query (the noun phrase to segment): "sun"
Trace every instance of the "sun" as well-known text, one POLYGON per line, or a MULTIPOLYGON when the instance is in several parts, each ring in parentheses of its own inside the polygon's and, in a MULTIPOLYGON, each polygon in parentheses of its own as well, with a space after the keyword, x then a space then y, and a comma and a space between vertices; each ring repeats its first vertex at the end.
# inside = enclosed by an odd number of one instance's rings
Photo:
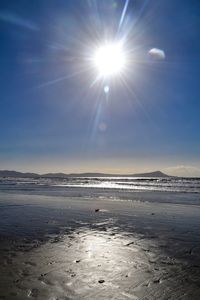
POLYGON ((98 48, 95 53, 94 58, 94 64, 101 78, 102 77, 109 77, 118 75, 124 70, 126 62, 126 57, 121 43, 107 43, 98 48))

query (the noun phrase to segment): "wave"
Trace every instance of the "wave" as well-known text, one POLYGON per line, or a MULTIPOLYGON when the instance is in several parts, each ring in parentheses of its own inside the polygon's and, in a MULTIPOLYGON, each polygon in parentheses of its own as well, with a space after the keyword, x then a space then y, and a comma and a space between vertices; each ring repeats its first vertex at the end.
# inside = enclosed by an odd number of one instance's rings
POLYGON ((83 177, 71 177, 63 179, 53 178, 38 178, 40 179, 33 178, 4 178, 0 179, 0 190, 4 190, 15 189, 19 190, 26 189, 49 188, 60 188, 64 189, 71 188, 89 188, 108 189, 112 189, 136 191, 161 191, 191 193, 200 193, 200 178, 159 178, 160 177, 155 178, 147 177, 149 178, 141 177, 83 177))

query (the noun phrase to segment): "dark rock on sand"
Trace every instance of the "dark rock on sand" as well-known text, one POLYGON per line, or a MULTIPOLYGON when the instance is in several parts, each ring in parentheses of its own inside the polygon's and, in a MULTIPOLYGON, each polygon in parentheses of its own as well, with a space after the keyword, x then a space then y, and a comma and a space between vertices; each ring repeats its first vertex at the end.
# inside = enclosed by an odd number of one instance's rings
POLYGON ((100 284, 104 283, 106 281, 102 279, 98 281, 100 284))

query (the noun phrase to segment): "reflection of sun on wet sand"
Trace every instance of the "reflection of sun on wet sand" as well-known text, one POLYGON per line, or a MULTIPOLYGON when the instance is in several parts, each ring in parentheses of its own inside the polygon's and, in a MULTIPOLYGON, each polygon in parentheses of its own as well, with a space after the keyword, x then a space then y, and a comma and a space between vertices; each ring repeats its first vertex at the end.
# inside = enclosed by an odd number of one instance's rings
POLYGON ((191 299, 199 299, 200 293, 199 217, 200 208, 196 206, 159 204, 155 203, 108 201, 108 199, 93 201, 87 199, 35 196, 16 196, 5 195, 8 208, 7 218, 15 215, 24 212, 18 221, 14 220, 11 226, 1 219, 1 231, 2 235, 1 248, 1 263, 0 270, 1 276, 0 299, 25 299, 29 298, 38 299, 191 299), (102 209, 95 213, 97 202, 102 209), (22 224, 29 224, 29 228, 21 227, 22 224))

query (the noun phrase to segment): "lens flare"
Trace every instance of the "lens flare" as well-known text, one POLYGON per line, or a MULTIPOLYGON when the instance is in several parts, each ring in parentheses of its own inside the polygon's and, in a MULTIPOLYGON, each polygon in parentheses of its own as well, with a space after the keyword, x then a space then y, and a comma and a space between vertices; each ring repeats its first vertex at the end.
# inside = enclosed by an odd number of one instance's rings
POLYGON ((104 93, 107 94, 108 94, 110 89, 108 85, 105 85, 104 88, 104 93))

